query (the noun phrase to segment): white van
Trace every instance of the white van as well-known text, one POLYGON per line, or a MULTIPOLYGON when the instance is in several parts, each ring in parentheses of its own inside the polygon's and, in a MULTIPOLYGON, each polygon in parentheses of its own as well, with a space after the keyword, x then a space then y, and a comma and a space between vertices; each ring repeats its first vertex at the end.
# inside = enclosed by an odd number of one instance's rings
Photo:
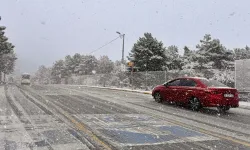
POLYGON ((30 85, 30 74, 24 73, 23 75, 22 73, 21 84, 22 85, 30 85))

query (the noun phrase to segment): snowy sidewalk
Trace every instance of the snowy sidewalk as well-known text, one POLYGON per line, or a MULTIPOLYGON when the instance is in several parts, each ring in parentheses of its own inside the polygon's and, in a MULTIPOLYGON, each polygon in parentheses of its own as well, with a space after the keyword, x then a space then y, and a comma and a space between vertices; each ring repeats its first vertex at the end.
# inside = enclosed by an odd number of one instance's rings
POLYGON ((7 101, 5 94, 4 86, 1 86, 0 84, 0 123, 1 121, 0 128, 1 132, 0 133, 0 149, 18 149, 27 150, 31 149, 29 147, 32 142, 32 140, 25 129, 23 125, 15 114, 10 106, 7 101))
POLYGON ((244 102, 240 101, 239 104, 241 108, 250 109, 250 102, 244 102))
POLYGON ((127 89, 123 88, 119 88, 107 87, 94 86, 80 85, 68 85, 71 86, 78 86, 79 87, 80 86, 94 88, 105 89, 114 90, 125 91, 138 93, 147 94, 151 94, 151 91, 136 90, 127 89))
MULTIPOLYGON (((104 87, 94 86, 80 85, 69 85, 72 86, 81 86, 95 88, 105 89, 114 90, 124 91, 131 92, 146 94, 150 94, 150 96, 152 92, 150 91, 136 90, 127 89, 121 88, 104 87)), ((246 102, 240 101, 239 104, 241 108, 250 109, 250 102, 246 102)))

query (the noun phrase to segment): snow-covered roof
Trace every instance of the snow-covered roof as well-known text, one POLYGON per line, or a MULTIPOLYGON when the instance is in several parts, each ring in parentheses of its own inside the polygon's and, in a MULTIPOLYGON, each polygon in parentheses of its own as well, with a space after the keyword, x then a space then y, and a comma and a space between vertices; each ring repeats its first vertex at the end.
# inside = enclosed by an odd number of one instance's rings
POLYGON ((24 73, 21 75, 31 75, 28 73, 24 73))

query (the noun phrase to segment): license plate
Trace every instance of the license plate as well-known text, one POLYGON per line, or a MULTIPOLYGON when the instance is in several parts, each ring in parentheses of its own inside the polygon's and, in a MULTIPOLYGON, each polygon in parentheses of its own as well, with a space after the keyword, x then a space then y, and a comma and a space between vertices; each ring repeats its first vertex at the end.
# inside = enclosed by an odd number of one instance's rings
POLYGON ((230 98, 235 96, 232 94, 224 94, 224 97, 227 97, 230 98))

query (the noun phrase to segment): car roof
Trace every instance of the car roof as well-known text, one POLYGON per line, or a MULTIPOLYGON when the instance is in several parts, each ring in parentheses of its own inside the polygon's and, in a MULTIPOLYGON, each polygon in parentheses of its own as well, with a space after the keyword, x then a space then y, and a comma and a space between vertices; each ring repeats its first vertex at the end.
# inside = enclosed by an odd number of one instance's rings
POLYGON ((24 73, 21 75, 31 75, 28 73, 24 73))
POLYGON ((193 80, 202 79, 209 80, 207 78, 201 77, 181 77, 176 79, 195 79, 193 80))

